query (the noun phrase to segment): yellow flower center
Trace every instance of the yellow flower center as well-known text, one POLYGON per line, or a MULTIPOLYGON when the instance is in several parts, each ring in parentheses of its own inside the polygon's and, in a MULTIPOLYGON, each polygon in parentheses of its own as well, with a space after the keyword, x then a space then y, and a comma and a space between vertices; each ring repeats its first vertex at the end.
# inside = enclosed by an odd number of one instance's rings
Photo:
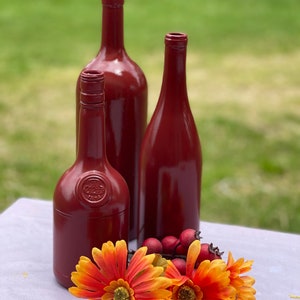
POLYGON ((194 289, 189 286, 185 285, 182 285, 178 291, 177 298, 179 300, 196 300, 196 294, 194 290, 194 289))
POLYGON ((114 290, 114 300, 129 300, 130 298, 130 294, 126 288, 122 286, 118 287, 114 290))

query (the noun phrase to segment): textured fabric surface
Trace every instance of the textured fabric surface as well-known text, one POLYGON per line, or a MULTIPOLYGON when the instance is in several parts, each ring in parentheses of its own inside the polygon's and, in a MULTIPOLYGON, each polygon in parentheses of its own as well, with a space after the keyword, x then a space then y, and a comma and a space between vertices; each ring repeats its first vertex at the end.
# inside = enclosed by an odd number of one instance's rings
MULTIPOLYGON (((38 300, 36 299, 53 300, 76 299, 56 283, 52 270, 52 202, 49 201, 21 198, 0 215, 0 281, 1 299, 38 300)), ((223 258, 227 260, 227 252, 231 250, 235 259, 241 257, 254 260, 253 270, 248 273, 256 279, 257 299, 267 300, 300 299, 300 235, 263 230, 215 223, 200 222, 202 242, 212 242, 225 252, 223 258)), ((131 242, 128 248, 132 249, 135 247, 135 243, 131 242)))

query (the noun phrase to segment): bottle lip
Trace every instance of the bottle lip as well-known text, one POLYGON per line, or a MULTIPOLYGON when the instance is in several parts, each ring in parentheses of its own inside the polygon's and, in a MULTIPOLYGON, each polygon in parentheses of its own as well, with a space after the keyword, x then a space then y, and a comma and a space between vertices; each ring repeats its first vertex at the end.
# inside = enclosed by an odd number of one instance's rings
POLYGON ((80 103, 83 104, 89 104, 104 103, 104 74, 103 72, 99 72, 95 70, 83 70, 80 75, 80 103))
POLYGON ((83 70, 80 75, 82 81, 91 82, 99 82, 104 81, 104 72, 99 71, 95 70, 83 70))
POLYGON ((179 47, 185 47, 187 44, 188 40, 188 36, 186 33, 180 32, 170 32, 165 35, 165 44, 169 45, 173 45, 179 47))
POLYGON ((123 6, 124 4, 124 0, 102 0, 102 5, 112 8, 118 8, 123 6))

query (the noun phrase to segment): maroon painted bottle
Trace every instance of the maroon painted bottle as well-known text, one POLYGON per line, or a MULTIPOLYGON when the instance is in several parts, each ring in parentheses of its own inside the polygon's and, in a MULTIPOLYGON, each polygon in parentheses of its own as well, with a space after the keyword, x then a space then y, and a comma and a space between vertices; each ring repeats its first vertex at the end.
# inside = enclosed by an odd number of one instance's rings
POLYGON ((189 228, 199 229, 201 183, 202 165, 202 156, 200 140, 189 103, 186 82, 186 61, 187 35, 183 33, 168 33, 165 37, 165 54, 164 69, 162 85, 158 102, 145 133, 141 149, 139 177, 139 219, 138 246, 142 243, 145 238, 152 237, 162 238, 168 235, 179 236, 182 230, 189 228))
MULTIPOLYGON (((123 8, 124 0, 102 0, 102 31, 101 46, 97 55, 83 70, 89 70, 93 69, 103 71, 105 75, 106 122, 107 155, 110 162, 122 175, 125 179, 129 188, 131 201, 130 212, 130 239, 135 239, 137 234, 138 188, 138 162, 141 143, 147 124, 147 84, 145 76, 141 69, 128 55, 124 47, 123 8)), ((77 115, 78 117, 79 98, 80 86, 77 85, 77 115)))
POLYGON ((54 234, 53 238, 54 248, 54 273, 58 282, 65 287, 71 286, 70 274, 74 269, 81 255, 90 256, 92 247, 101 248, 102 244, 109 240, 114 242, 121 239, 128 241, 129 227, 129 191, 126 183, 122 176, 111 166, 106 157, 104 93, 103 85, 104 77, 103 73, 84 71, 80 77, 80 84, 81 88, 80 99, 77 158, 72 166, 62 175, 55 188, 53 201, 54 209, 54 234))

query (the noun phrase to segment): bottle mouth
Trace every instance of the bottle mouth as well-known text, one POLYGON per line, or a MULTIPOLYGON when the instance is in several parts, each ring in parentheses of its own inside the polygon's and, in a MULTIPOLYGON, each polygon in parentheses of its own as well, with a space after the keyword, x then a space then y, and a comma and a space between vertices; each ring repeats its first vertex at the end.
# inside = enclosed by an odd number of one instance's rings
POLYGON ((96 94, 103 93, 104 87, 104 74, 103 72, 99 72, 95 70, 83 70, 80 75, 80 83, 81 91, 85 93, 96 94))
POLYGON ((172 41, 176 42, 187 41, 188 39, 188 35, 186 33, 180 32, 170 32, 165 35, 165 40, 168 41, 172 41))
POLYGON ((102 5, 112 8, 118 8, 123 6, 124 4, 124 0, 102 0, 102 5))
POLYGON ((80 75, 80 97, 81 103, 102 103, 104 100, 104 74, 103 72, 99 72, 95 70, 83 70, 80 75))
POLYGON ((99 82, 100 81, 104 81, 104 73, 96 70, 83 70, 81 73, 81 80, 91 82, 95 82, 95 81, 99 82))
POLYGON ((188 36, 186 33, 178 32, 170 32, 172 33, 167 33, 165 36, 165 44, 171 46, 178 48, 177 47, 181 48, 182 47, 186 47, 188 40, 188 36))

